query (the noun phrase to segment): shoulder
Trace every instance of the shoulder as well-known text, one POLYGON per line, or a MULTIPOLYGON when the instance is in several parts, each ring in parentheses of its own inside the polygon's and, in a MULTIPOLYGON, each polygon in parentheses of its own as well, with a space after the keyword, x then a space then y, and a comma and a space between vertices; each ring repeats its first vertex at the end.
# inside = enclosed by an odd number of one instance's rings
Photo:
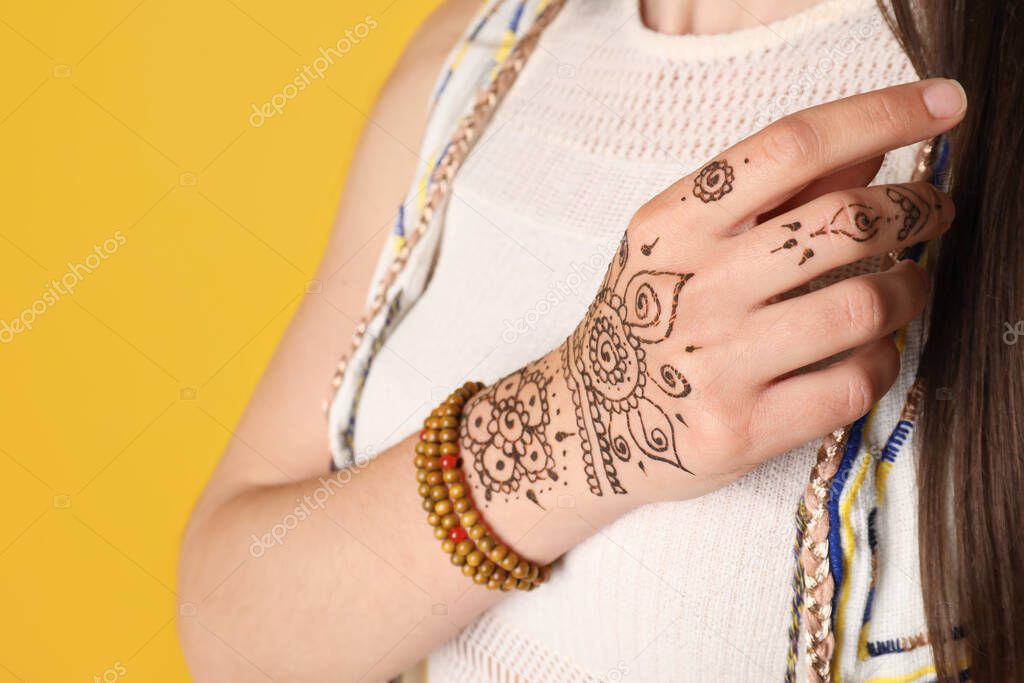
POLYGON ((399 96, 404 100, 421 105, 415 112, 420 115, 424 115, 427 100, 434 85, 438 74, 451 50, 469 26, 474 16, 480 11, 481 3, 477 0, 447 0, 438 6, 417 29, 398 61, 381 93, 380 99, 382 103, 392 96, 399 96))

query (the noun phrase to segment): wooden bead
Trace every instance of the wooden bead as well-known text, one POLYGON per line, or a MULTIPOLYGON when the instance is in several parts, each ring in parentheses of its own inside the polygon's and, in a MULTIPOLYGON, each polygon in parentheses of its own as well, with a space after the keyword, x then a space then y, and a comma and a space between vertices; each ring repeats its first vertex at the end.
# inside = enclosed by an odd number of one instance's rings
POLYGON ((481 383, 469 381, 457 389, 424 419, 413 461, 416 473, 417 489, 427 513, 427 521, 451 562, 478 585, 484 585, 491 590, 530 590, 550 579, 551 566, 541 567, 524 559, 489 535, 482 514, 472 506, 469 488, 459 455, 458 439, 461 422, 468 400, 485 386, 481 383))
POLYGON ((513 570, 518 563, 519 559, 515 552, 509 551, 500 561, 500 566, 507 571, 513 570))

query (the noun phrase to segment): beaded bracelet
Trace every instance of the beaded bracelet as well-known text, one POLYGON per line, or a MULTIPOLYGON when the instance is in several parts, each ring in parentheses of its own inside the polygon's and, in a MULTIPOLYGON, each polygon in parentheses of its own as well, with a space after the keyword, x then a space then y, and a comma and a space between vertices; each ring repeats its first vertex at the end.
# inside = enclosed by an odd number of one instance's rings
POLYGON ((427 519, 444 552, 450 555, 451 562, 478 585, 486 585, 487 589, 507 591, 516 589, 528 591, 549 580, 551 565, 541 566, 520 557, 506 545, 497 541, 470 497, 468 487, 464 482, 458 444, 459 427, 465 402, 485 385, 477 382, 468 382, 448 396, 424 421, 424 428, 416 445, 414 463, 424 510, 428 513, 427 519))

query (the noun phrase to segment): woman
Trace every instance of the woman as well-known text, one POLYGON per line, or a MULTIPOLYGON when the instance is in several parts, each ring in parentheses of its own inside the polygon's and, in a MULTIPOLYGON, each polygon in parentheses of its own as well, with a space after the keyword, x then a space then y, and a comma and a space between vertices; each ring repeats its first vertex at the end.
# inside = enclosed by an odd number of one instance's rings
POLYGON ((1003 3, 930 3, 923 17, 902 1, 892 6, 901 46, 871 2, 618 0, 519 3, 491 1, 471 20, 460 2, 447 4, 413 43, 383 95, 359 152, 323 269, 324 291, 308 296, 195 512, 183 547, 181 637, 197 680, 373 680, 387 678, 430 654, 429 680, 959 680, 1024 679, 1017 608, 1024 607, 1019 529, 1024 376, 1019 349, 999 336, 1021 316, 1020 179, 1011 169, 1024 150, 1014 108, 1020 100, 1021 18, 1003 3), (343 350, 339 332, 372 281, 369 312, 337 377, 329 422, 336 475, 327 475, 312 397, 343 350), (372 279, 363 247, 380 221, 376 206, 393 199, 404 207, 372 279), (469 27, 443 67, 426 122, 411 115, 456 27, 469 27), (412 191, 402 195, 414 169, 388 150, 423 135, 412 191))

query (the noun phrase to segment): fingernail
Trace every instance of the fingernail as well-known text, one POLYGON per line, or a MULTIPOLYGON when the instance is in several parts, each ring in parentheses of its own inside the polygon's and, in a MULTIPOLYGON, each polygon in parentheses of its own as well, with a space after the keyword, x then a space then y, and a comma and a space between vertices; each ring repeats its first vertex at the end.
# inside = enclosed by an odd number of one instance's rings
POLYGON ((954 80, 944 79, 928 85, 923 92, 922 96, 927 109, 932 116, 939 119, 955 117, 965 110, 967 103, 966 93, 960 83, 954 80))

